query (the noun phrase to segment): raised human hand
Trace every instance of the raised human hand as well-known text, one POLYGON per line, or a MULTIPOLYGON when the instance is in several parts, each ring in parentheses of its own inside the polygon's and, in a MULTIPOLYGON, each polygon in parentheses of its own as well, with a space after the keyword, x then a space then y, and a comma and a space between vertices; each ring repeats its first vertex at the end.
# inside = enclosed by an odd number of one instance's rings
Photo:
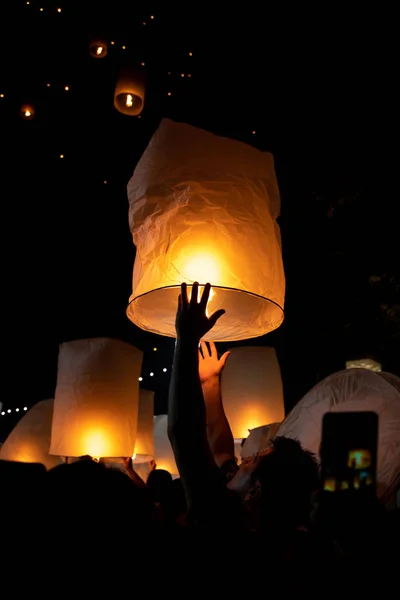
POLYGON ((206 284, 200 301, 198 301, 198 291, 199 285, 196 281, 192 287, 191 299, 188 301, 187 286, 186 282, 181 284, 181 293, 178 300, 178 308, 176 318, 176 329, 178 338, 188 340, 199 343, 201 338, 209 331, 210 331, 217 321, 226 311, 222 309, 217 311, 208 318, 206 312, 207 303, 209 298, 211 286, 209 283, 206 284))
POLYGON ((199 372, 201 383, 203 384, 214 378, 219 378, 222 371, 231 352, 225 352, 219 359, 215 345, 213 342, 209 342, 209 348, 203 339, 200 344, 199 357, 199 372))

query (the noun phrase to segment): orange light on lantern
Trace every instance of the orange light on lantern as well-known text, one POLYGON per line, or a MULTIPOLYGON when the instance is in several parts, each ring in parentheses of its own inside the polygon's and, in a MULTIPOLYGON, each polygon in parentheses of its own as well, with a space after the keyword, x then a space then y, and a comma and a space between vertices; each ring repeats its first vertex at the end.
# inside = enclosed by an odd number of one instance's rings
POLYGON ((237 347, 232 349, 221 377, 221 390, 223 406, 235 440, 239 440, 248 437, 250 430, 273 423, 280 423, 284 418, 283 388, 279 364, 274 349, 266 347, 237 347))
POLYGON ((0 451, 0 459, 28 463, 43 463, 48 470, 62 462, 56 457, 49 454, 51 432, 54 404, 54 399, 41 401, 32 407, 17 424, 7 438, 0 451))
POLYGON ((35 114, 35 110, 33 106, 31 105, 22 105, 20 113, 22 118, 26 120, 31 120, 34 118, 35 114))
POLYGON ((114 107, 121 113, 130 116, 138 116, 143 110, 145 95, 145 81, 142 69, 140 72, 134 69, 123 69, 117 82, 114 94, 114 107))
POLYGON ((107 43, 104 41, 99 39, 95 39, 90 42, 89 49, 90 55, 94 58, 103 58, 107 56, 108 50, 107 43))
POLYGON ((224 341, 246 339, 263 335, 277 328, 282 323, 285 285, 279 229, 275 219, 279 216, 280 200, 272 156, 240 142, 220 137, 188 125, 164 119, 141 158, 128 185, 130 227, 137 250, 133 274, 133 289, 127 310, 128 317, 141 328, 162 335, 175 337, 175 317, 180 284, 185 281, 190 286, 196 281, 203 287, 208 281, 212 287, 208 308, 209 314, 223 308, 227 312, 207 335, 207 340, 224 341))
POLYGON ((87 455, 97 458, 131 457, 135 446, 138 414, 138 378, 140 374, 142 362, 142 352, 129 344, 116 340, 105 338, 93 338, 64 343, 59 348, 58 369, 51 439, 50 453, 57 456, 76 457, 87 455))

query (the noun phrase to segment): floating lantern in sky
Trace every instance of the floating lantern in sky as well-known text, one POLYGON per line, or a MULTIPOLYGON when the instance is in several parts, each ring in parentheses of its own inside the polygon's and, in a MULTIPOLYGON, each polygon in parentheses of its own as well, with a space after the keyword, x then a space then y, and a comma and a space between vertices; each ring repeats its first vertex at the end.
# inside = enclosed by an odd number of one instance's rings
POLYGON ((35 111, 33 106, 31 105, 26 104, 21 107, 21 112, 20 110, 21 117, 25 119, 26 120, 31 120, 33 119, 35 115, 35 111))
POLYGON ((260 426, 283 421, 284 414, 283 387, 279 365, 274 348, 265 347, 237 347, 232 349, 222 374, 221 383, 222 400, 225 412, 235 440, 247 438, 250 430, 260 426))
POLYGON ((141 463, 151 461, 154 457, 154 435, 153 431, 154 411, 154 392, 147 390, 139 390, 139 396, 138 419, 136 441, 134 449, 134 454, 132 458, 134 463, 141 463))
POLYGON ((48 470, 57 465, 61 462, 59 458, 49 454, 51 432, 54 402, 52 399, 41 401, 32 407, 17 424, 7 438, 0 452, 0 459, 21 462, 34 463, 36 462, 44 464, 48 470))
POLYGON ((130 116, 138 116, 142 111, 144 105, 145 91, 145 82, 143 70, 141 71, 131 68, 126 68, 121 71, 119 78, 117 82, 114 94, 114 105, 117 110, 123 114, 130 116))
POLYGON ((323 415, 328 412, 344 412, 371 411, 378 414, 377 495, 384 502, 393 497, 399 489, 400 469, 400 378, 388 373, 380 373, 365 369, 356 368, 337 372, 323 380, 313 388, 301 399, 279 427, 277 435, 298 439, 305 449, 315 453, 318 458, 321 440, 323 415))
POLYGON ((141 158, 128 185, 128 194, 130 206, 129 221, 136 252, 133 274, 133 289, 127 312, 129 318, 141 328, 162 335, 175 337, 175 319, 179 289, 182 281, 191 284, 197 280, 202 287, 208 281, 212 286, 208 309, 209 314, 223 307, 227 312, 209 333, 206 339, 217 341, 238 340, 260 336, 277 328, 282 323, 285 286, 279 228, 276 222, 280 208, 280 197, 274 169, 273 157, 241 142, 219 137, 191 126, 164 119, 141 158))
POLYGON ((142 352, 128 344, 117 340, 105 338, 92 338, 63 343, 59 348, 58 368, 50 452, 55 455, 67 457, 77 457, 89 455, 95 458, 126 457, 132 456, 136 439, 138 412, 139 377, 142 364, 142 352))
POLYGON ((102 40, 97 39, 90 42, 89 49, 91 56, 95 58, 103 58, 108 55, 107 54, 108 50, 107 43, 102 40))
POLYGON ((166 470, 175 478, 179 477, 178 470, 171 445, 167 433, 168 415, 158 415, 154 417, 154 438, 155 458, 157 469, 162 469, 166 470))

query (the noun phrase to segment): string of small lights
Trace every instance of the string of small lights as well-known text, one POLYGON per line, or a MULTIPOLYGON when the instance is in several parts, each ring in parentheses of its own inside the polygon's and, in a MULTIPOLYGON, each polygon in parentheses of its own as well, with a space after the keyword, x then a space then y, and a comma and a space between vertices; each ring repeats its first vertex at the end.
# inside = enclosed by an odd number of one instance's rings
POLYGON ((28 410, 28 406, 27 408, 26 406, 22 408, 24 409, 17 408, 13 409, 9 409, 1 411, 0 415, 2 416, 6 416, 8 414, 12 414, 10 413, 15 412, 17 413, 21 411, 26 411, 28 410))

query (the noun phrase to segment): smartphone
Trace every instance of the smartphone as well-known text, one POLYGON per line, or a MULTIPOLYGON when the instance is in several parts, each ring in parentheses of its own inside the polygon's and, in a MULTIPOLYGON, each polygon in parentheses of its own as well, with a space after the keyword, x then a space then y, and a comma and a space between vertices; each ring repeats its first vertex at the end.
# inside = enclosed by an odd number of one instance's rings
POLYGON ((376 475, 378 432, 378 415, 373 412, 331 412, 325 414, 323 418, 322 439, 320 447, 322 491, 327 493, 353 491, 362 493, 375 494, 376 490, 376 475))

